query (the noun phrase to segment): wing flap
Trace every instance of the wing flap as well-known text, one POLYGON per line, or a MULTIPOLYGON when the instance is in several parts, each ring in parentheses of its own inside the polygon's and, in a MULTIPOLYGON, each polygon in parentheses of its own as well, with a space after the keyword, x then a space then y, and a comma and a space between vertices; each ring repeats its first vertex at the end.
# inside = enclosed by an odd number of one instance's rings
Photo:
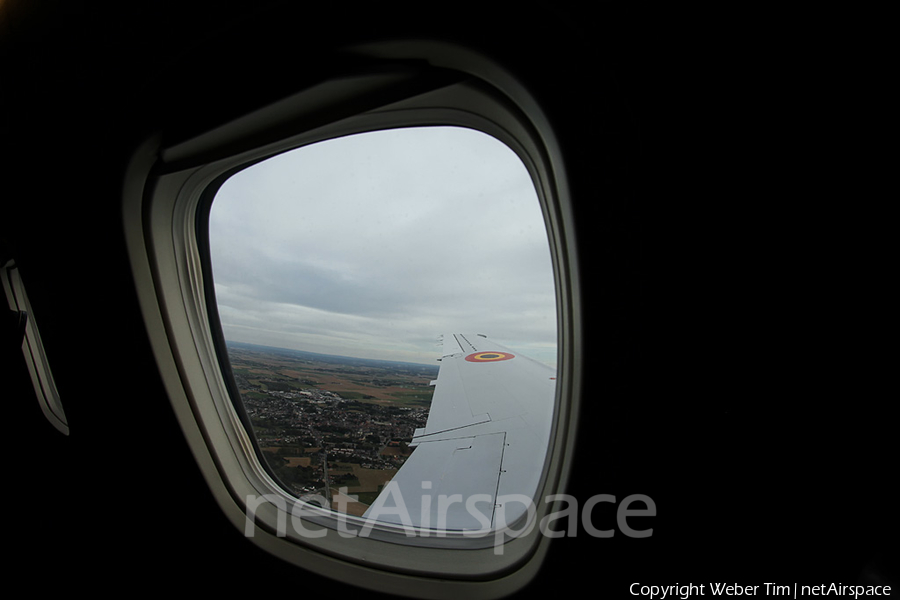
POLYGON ((424 442, 419 445, 392 481, 396 487, 379 497, 366 513, 365 517, 395 524, 407 524, 428 529, 462 531, 483 530, 489 528, 492 522, 504 447, 504 434, 499 433, 424 442))

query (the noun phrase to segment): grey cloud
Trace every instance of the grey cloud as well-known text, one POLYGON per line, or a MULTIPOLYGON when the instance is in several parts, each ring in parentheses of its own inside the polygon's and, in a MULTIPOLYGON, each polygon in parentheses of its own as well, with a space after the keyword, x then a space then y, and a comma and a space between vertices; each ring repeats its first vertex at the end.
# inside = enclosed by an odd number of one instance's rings
POLYGON ((432 351, 434 335, 446 331, 476 329, 507 340, 518 340, 552 355, 555 342, 554 294, 545 232, 533 188, 518 158, 489 138, 443 128, 432 132, 403 131, 386 134, 387 146, 377 147, 378 135, 368 135, 357 145, 346 139, 326 143, 319 154, 309 149, 268 161, 240 174, 224 185, 211 213, 211 249, 220 312, 226 331, 245 340, 332 351, 338 348, 355 355, 423 356, 432 351))

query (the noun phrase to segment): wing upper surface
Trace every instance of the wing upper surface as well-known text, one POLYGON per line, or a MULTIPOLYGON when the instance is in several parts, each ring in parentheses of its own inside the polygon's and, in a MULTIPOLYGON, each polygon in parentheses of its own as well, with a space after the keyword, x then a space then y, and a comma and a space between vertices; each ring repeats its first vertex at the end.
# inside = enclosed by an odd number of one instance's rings
MULTIPOLYGON (((415 526, 452 530, 477 530, 495 524, 497 502, 514 494, 532 498, 539 484, 548 445, 555 395, 555 370, 510 350, 480 335, 445 334, 439 373, 426 426, 416 431, 411 444, 416 449, 393 479, 390 493, 383 492, 365 515, 382 521, 411 523, 415 526), (408 515, 382 514, 385 506, 395 510, 401 501, 408 515), (400 492, 401 498, 388 498, 400 492)), ((503 522, 512 524, 528 507, 520 502, 504 508, 503 522)))

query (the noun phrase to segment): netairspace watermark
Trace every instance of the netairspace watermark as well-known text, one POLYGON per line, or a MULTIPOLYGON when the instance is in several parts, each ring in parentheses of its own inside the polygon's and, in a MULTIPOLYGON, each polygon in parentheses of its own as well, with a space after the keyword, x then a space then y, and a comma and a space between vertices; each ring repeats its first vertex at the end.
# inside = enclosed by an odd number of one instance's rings
MULTIPOLYGON (((615 496, 607 494, 594 495, 581 506, 574 496, 559 493, 543 498, 548 507, 543 517, 537 520, 537 508, 532 498, 521 494, 498 495, 478 494, 463 498, 461 494, 431 496, 423 494, 413 505, 418 511, 410 510, 395 482, 389 482, 363 518, 347 515, 347 505, 353 498, 341 487, 334 501, 338 509, 327 513, 328 526, 322 526, 323 509, 330 503, 320 495, 307 496, 294 500, 275 494, 246 496, 245 536, 254 537, 261 507, 276 508, 274 527, 277 537, 287 537, 289 524, 294 534, 304 538, 321 538, 336 530, 341 537, 368 537, 374 529, 383 528, 387 522, 399 527, 407 537, 480 537, 493 536, 494 554, 502 554, 506 541, 531 534, 536 526, 541 534, 549 538, 576 537, 580 528, 591 537, 610 538, 618 531, 631 538, 647 538, 653 535, 653 527, 635 528, 647 524, 646 520, 628 522, 630 518, 656 516, 656 504, 648 495, 632 494, 618 502, 615 496), (609 517, 602 526, 593 511, 604 504, 615 505, 615 528, 609 528, 609 517), (464 506, 469 523, 478 522, 478 528, 455 530, 452 525, 464 506)), ((425 481, 422 489, 431 489, 425 481)))
POLYGON ((769 582, 755 585, 744 585, 724 583, 678 584, 664 586, 634 583, 629 586, 630 595, 655 600, 677 599, 685 600, 689 598, 708 595, 713 596, 745 597, 770 596, 796 599, 803 597, 835 596, 856 598, 878 596, 891 596, 891 586, 877 585, 849 585, 836 583, 812 585, 801 585, 797 583, 790 585, 782 585, 769 582))

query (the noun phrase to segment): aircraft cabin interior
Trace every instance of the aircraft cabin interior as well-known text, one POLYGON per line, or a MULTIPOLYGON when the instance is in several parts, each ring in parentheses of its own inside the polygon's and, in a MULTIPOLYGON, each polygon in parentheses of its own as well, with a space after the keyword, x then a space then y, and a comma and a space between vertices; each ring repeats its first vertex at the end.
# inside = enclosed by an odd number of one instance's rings
POLYGON ((894 419, 861 364, 864 346, 846 323, 848 262, 835 259, 839 222, 823 237, 806 196, 838 193, 831 185, 783 183, 809 160, 795 127, 805 91, 796 65, 817 69, 831 54, 806 54, 790 27, 717 15, 717 27, 673 9, 621 11, 571 2, 519 5, 253 2, 0 2, 0 106, 3 116, 0 203, 0 377, 5 420, 3 539, 12 559, 7 578, 33 592, 395 598, 494 598, 581 594, 614 599, 738 585, 760 595, 798 586, 860 586, 870 596, 897 585, 894 419), (374 371, 375 391, 327 391, 322 356, 362 356, 377 341, 405 371, 374 371), (433 339, 421 361, 411 346, 388 332, 433 339), (399 509, 412 489, 411 520, 399 509), (352 442, 332 444, 333 436, 352 431, 352 442), (374 459, 350 459, 363 447, 374 459))

